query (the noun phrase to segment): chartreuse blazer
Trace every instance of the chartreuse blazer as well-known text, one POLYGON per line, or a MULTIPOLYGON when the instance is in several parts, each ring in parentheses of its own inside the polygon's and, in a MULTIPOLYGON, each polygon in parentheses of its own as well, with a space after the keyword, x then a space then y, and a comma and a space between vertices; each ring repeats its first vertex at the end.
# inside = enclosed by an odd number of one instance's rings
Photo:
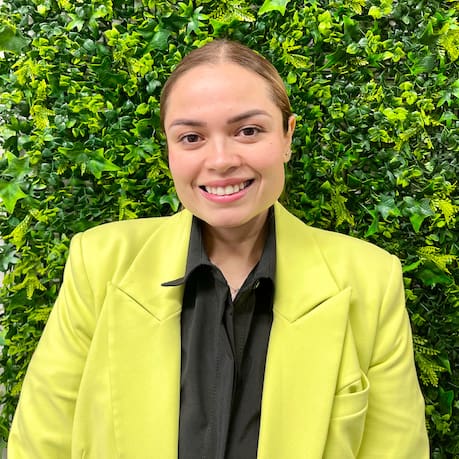
MULTIPOLYGON (((184 276, 192 215, 186 210, 176 216, 111 223, 74 236, 59 297, 28 369, 9 439, 9 459, 177 459, 180 397, 180 317, 183 287, 163 287, 161 283, 184 276)), ((404 304, 404 293, 399 259, 368 243, 342 235, 308 227, 276 203, 277 268, 273 318, 265 371, 258 455, 259 459, 348 459, 352 458, 423 459, 428 457, 428 443, 424 420, 424 406, 414 367, 410 327, 404 304)))

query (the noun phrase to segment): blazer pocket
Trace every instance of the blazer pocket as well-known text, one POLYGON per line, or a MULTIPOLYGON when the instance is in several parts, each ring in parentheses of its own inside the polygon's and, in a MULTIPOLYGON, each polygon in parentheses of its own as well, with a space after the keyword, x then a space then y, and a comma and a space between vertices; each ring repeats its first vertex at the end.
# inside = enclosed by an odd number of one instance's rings
POLYGON ((367 376, 361 372, 360 379, 342 389, 339 393, 335 395, 334 403, 331 416, 332 419, 350 416, 352 417, 366 411, 368 405, 369 383, 367 376))
POLYGON ((368 406, 368 397, 370 385, 366 375, 362 373, 360 379, 341 390, 339 394, 335 395, 331 416, 326 446, 323 459, 351 459, 357 457, 364 431, 365 419, 368 406))

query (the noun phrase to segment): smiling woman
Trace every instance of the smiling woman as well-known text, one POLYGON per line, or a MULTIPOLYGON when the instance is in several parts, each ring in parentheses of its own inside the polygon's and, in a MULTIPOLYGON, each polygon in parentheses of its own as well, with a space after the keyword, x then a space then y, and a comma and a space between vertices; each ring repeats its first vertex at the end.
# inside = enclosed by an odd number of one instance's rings
POLYGON ((171 217, 112 223, 74 236, 60 294, 28 371, 10 435, 9 458, 153 458, 270 459, 274 458, 343 459, 351 458, 424 459, 429 455, 424 419, 424 406, 414 367, 410 326, 404 304, 401 268, 398 259, 379 248, 347 236, 308 227, 291 215, 277 202, 284 185, 284 165, 290 158, 295 122, 281 77, 265 58, 236 42, 214 41, 189 54, 173 72, 161 94, 161 120, 166 134, 170 169, 179 198, 186 209, 171 217))

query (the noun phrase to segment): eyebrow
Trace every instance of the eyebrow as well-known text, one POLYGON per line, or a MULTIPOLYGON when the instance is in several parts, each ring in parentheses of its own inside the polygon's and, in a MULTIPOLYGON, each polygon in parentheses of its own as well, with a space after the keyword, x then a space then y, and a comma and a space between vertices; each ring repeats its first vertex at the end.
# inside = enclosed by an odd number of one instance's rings
MULTIPOLYGON (((273 117, 265 110, 254 109, 242 113, 228 119, 227 124, 233 124, 242 121, 251 117, 260 115, 269 117, 273 117)), ((169 128, 176 126, 182 125, 196 127, 204 127, 207 123, 190 119, 177 119, 172 122, 169 126, 169 128)))

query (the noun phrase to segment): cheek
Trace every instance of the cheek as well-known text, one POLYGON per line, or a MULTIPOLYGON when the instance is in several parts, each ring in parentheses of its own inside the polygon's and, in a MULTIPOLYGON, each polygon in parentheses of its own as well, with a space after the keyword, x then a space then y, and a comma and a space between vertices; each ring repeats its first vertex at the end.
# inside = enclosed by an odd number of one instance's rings
POLYGON ((176 186, 176 188, 180 188, 181 186, 185 186, 189 183, 194 182, 199 172, 199 167, 196 162, 191 155, 187 155, 182 152, 174 152, 173 150, 169 150, 168 163, 169 161, 169 169, 171 173, 174 182, 176 186))
POLYGON ((168 159, 169 169, 173 178, 174 182, 177 182, 183 174, 183 162, 180 161, 178 157, 173 151, 169 150, 168 153, 168 159))

